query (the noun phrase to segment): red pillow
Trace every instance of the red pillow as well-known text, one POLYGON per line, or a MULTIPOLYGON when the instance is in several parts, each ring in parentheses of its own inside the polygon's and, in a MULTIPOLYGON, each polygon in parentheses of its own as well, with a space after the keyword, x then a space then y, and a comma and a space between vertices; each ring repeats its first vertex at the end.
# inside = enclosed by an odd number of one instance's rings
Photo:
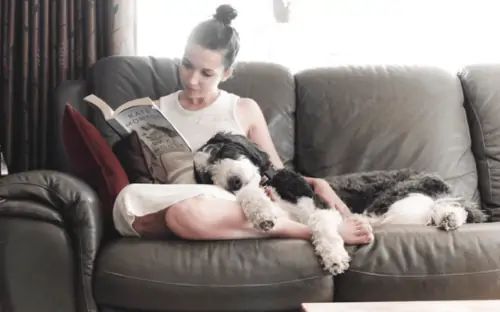
POLYGON ((63 120, 63 140, 65 147, 72 169, 72 173, 87 183, 97 192, 101 202, 106 223, 111 222, 112 218, 112 209, 116 198, 118 194, 123 188, 129 184, 128 178, 121 164, 97 128, 68 104, 66 104, 63 120))

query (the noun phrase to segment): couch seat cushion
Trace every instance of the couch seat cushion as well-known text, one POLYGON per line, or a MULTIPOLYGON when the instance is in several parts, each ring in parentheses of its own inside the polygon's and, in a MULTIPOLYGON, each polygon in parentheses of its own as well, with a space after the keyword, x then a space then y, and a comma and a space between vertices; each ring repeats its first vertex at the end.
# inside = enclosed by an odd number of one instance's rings
POLYGON ((171 311, 250 311, 255 310, 268 311, 298 308, 302 302, 331 301, 333 297, 333 279, 321 269, 309 241, 284 239, 190 242, 180 240, 162 241, 142 240, 123 238, 105 247, 98 260, 94 290, 97 303, 101 306, 110 306, 133 309, 171 311))
POLYGON ((343 275, 335 278, 335 301, 390 301, 484 299, 500 299, 500 223, 479 224, 466 225, 454 232, 447 233, 431 227, 417 226, 387 226, 376 229, 374 243, 355 249, 350 270, 343 275))

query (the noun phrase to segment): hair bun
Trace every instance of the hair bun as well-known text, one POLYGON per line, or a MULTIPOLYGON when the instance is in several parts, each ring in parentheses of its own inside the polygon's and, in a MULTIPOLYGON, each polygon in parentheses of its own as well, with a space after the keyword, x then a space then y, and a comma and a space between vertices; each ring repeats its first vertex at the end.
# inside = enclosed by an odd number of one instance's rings
POLYGON ((225 4, 224 5, 220 5, 216 10, 216 12, 213 17, 217 20, 219 21, 226 26, 230 26, 233 19, 234 20, 237 16, 237 12, 231 5, 225 4))

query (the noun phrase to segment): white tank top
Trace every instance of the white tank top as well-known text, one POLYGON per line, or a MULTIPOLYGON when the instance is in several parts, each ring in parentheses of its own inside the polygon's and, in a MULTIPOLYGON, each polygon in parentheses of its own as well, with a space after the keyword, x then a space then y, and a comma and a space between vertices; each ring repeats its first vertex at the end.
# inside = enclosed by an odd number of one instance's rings
POLYGON ((180 90, 169 95, 160 98, 158 104, 159 108, 171 121, 174 126, 181 134, 191 147, 191 151, 169 151, 159 157, 168 175, 168 183, 175 184, 192 184, 196 183, 194 178, 193 167, 193 156, 194 152, 219 131, 224 131, 244 135, 246 134, 238 120, 236 114, 236 110, 240 97, 234 94, 221 90, 216 100, 211 105, 196 111, 187 110, 183 108, 179 100, 180 90))

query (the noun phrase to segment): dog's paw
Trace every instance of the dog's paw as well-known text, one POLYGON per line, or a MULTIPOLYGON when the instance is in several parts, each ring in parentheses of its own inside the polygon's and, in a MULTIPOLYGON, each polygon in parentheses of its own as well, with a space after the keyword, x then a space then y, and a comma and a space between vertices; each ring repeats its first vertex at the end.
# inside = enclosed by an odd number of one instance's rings
POLYGON ((275 214, 275 205, 268 196, 263 189, 257 186, 250 185, 243 188, 236 194, 237 201, 242 208, 244 213, 248 220, 256 229, 264 231, 270 231, 276 225, 277 217, 275 214))
POLYGON ((317 242, 315 245, 315 250, 324 269, 334 275, 338 275, 346 271, 349 267, 349 263, 351 259, 347 251, 344 247, 343 243, 335 244, 327 244, 323 241, 324 242, 317 242))
POLYGON ((260 213, 256 215, 252 221, 253 224, 256 229, 261 230, 266 232, 271 230, 272 229, 273 229, 276 224, 277 220, 277 218, 274 214, 268 213, 270 214, 264 213, 260 213))
POLYGON ((344 248, 330 252, 324 253, 320 255, 321 261, 323 268, 329 272, 333 275, 338 275, 343 273, 348 270, 349 267, 350 257, 347 252, 344 248))
POLYGON ((443 201, 435 204, 434 210, 434 214, 432 217, 434 224, 440 229, 447 231, 454 230, 466 223, 467 215, 467 211, 462 207, 453 202, 449 202, 443 201))
POLYGON ((266 232, 271 230, 275 226, 275 222, 271 220, 265 220, 267 221, 263 221, 259 224, 259 228, 264 231, 266 232))
POLYGON ((462 218, 455 212, 445 212, 441 217, 441 218, 437 224, 437 227, 446 231, 450 231, 456 229, 464 223, 460 221, 462 218))

